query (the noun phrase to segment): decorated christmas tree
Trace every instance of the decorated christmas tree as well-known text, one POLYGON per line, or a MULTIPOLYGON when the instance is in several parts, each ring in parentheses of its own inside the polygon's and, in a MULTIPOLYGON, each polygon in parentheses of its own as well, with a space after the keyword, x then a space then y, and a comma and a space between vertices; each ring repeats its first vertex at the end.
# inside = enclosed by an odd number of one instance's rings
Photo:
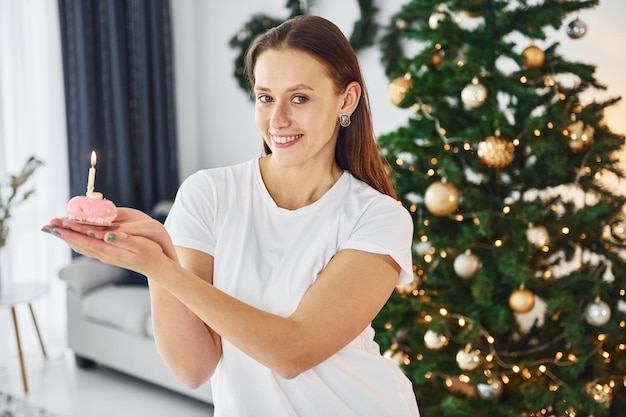
POLYGON ((624 416, 626 392, 626 241, 625 198, 617 192, 614 180, 624 178, 617 153, 623 146, 626 138, 612 132, 603 119, 603 110, 620 99, 583 101, 584 91, 606 88, 596 80, 594 65, 569 61, 559 54, 559 44, 548 39, 558 31, 565 31, 573 43, 588 30, 580 12, 598 6, 598 1, 574 0, 505 1, 495 0, 410 0, 393 17, 380 38, 386 73, 390 81, 388 98, 410 116, 405 126, 378 138, 391 164, 399 197, 414 217, 414 284, 397 289, 375 322, 378 340, 385 354, 401 365, 413 383, 423 416, 518 416, 624 416))

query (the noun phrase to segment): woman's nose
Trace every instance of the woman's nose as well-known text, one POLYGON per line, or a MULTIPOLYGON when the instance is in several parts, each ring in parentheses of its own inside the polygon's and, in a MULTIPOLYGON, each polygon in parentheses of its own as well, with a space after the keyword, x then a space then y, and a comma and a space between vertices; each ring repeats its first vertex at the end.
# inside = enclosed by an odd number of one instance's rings
POLYGON ((270 125, 275 128, 287 126, 290 122, 289 111, 288 105, 279 103, 276 103, 271 114, 270 125))

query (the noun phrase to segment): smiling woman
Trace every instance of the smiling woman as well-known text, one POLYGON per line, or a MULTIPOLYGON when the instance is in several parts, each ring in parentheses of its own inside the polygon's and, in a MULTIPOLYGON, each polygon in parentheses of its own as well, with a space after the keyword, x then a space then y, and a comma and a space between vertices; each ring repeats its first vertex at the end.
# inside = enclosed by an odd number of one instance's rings
POLYGON ((200 170, 187 178, 180 187, 164 227, 136 210, 119 208, 114 230, 89 226, 57 218, 45 227, 83 254, 149 276, 155 340, 161 354, 175 375, 189 387, 196 387, 211 378, 216 417, 252 415, 260 417, 374 416, 381 417, 419 417, 413 386, 397 365, 381 355, 370 324, 397 285, 413 281, 411 250, 413 223, 407 210, 397 203, 374 137, 367 93, 355 51, 336 25, 319 16, 297 16, 256 39, 248 52, 246 70, 255 98, 256 121, 268 153, 233 166, 200 170))

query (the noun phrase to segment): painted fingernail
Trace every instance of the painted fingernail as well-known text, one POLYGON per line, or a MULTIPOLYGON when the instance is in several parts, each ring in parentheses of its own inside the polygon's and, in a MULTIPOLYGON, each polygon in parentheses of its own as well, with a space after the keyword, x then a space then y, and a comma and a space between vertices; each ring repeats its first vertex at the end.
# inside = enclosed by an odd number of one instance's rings
POLYGON ((52 232, 48 229, 44 228, 42 228, 41 231, 45 233, 49 233, 48 234, 52 232))
POLYGON ((91 232, 88 232, 87 235, 89 237, 95 237, 95 234, 91 232))
POLYGON ((57 224, 51 224, 50 227, 55 228, 59 227, 58 226, 57 224))
POLYGON ((51 233, 56 236, 61 236, 61 233, 59 231, 55 229, 54 231, 53 229, 51 233))
POLYGON ((65 229, 71 229, 71 227, 66 225, 61 226, 65 229))
POLYGON ((116 237, 117 236, 113 233, 111 233, 106 236, 106 240, 107 242, 111 242, 115 241, 116 237))

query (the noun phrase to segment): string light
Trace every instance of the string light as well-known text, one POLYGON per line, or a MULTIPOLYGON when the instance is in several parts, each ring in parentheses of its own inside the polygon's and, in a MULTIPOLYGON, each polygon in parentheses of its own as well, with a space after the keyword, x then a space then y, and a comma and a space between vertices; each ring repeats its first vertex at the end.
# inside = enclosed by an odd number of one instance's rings
MULTIPOLYGON (((472 329, 474 326, 487 343, 488 351, 484 356, 485 363, 490 364, 495 362, 503 369, 507 369, 515 375, 519 375, 525 379, 530 379, 534 376, 530 369, 536 369, 536 376, 545 375, 552 381, 548 385, 548 390, 552 392, 556 391, 562 386, 568 385, 549 370, 548 364, 559 367, 571 366, 581 361, 585 362, 593 355, 597 353, 606 359, 610 359, 610 353, 602 349, 602 343, 608 339, 608 335, 604 333, 599 334, 596 338, 600 344, 584 356, 578 356, 572 353, 565 354, 561 351, 556 352, 554 358, 545 358, 527 362, 522 368, 521 363, 508 363, 503 360, 504 355, 518 359, 527 355, 532 355, 547 349, 552 345, 558 343, 565 337, 564 333, 545 344, 524 351, 510 352, 498 352, 495 348, 495 338, 482 326, 474 320, 464 315, 453 313, 442 307, 439 311, 441 316, 456 320, 460 328, 472 329)), ((626 375, 612 375, 609 380, 621 380, 626 387, 626 375)), ((506 372, 502 372, 500 378, 504 384, 510 383, 510 378, 506 372)), ((424 315, 424 322, 432 322, 432 316, 424 315)), ((626 350, 626 342, 618 346, 618 350, 626 350)), ((491 376, 491 369, 484 369, 485 376, 491 376)), ((480 349, 474 349, 475 355, 480 355, 480 349)), ((449 378, 449 376, 442 376, 442 378, 449 378)), ((447 335, 448 340, 452 335, 447 335)), ((466 350, 470 348, 468 344, 466 350)))

